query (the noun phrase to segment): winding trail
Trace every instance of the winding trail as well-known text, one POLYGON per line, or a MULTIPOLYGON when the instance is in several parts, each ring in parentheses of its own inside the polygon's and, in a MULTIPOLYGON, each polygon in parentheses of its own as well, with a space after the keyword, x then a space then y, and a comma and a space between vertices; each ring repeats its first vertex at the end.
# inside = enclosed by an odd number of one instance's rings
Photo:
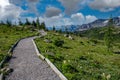
POLYGON ((5 80, 60 80, 60 79, 56 73, 51 69, 47 63, 39 58, 36 54, 34 46, 32 40, 32 38, 25 38, 27 39, 22 39, 18 44, 16 48, 15 48, 13 52, 13 56, 9 63, 9 67, 13 69, 13 72, 11 73, 7 76, 6 76, 5 80))

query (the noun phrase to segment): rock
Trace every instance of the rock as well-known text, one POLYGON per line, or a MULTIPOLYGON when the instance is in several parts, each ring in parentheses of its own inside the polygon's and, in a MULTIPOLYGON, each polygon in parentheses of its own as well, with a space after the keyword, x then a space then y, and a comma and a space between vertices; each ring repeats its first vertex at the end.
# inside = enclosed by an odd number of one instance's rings
POLYGON ((51 43, 52 41, 47 39, 43 40, 47 43, 51 43))
POLYGON ((72 40, 73 40, 75 39, 71 36, 67 37, 72 40))
POLYGON ((9 68, 7 68, 6 71, 6 73, 9 73, 13 72, 13 69, 9 68))
POLYGON ((107 78, 105 79, 110 80, 111 76, 110 74, 105 77, 107 78))
POLYGON ((64 37, 69 37, 69 35, 68 34, 64 34, 64 37))
POLYGON ((43 36, 48 35, 46 34, 48 33, 43 30, 39 30, 39 32, 38 30, 39 34, 43 36))
POLYGON ((2 69, 1 68, 1 72, 4 74, 8 74, 14 71, 12 70, 14 69, 11 69, 6 67, 2 69))
POLYGON ((1 72, 5 72, 6 68, 7 67, 3 68, 0 70, 1 72))

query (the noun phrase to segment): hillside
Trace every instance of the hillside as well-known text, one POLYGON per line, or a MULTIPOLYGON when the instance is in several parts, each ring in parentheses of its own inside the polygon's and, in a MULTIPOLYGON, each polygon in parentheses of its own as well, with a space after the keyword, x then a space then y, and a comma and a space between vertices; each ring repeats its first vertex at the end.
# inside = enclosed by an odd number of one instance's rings
MULTIPOLYGON (((64 75, 70 80, 119 80, 120 78, 120 61, 119 63, 120 58, 120 54, 110 53, 108 53, 105 45, 103 40, 94 39, 90 39, 86 37, 81 37, 73 35, 70 36, 74 39, 64 36, 66 35, 64 34, 57 33, 53 31, 49 31, 47 36, 40 38, 36 39, 36 43, 41 53, 42 54, 51 60, 64 75)), ((114 51, 120 51, 120 43, 116 41, 114 47, 114 51)))
POLYGON ((31 32, 29 28, 27 28, 23 30, 22 31, 22 27, 14 26, 16 27, 7 27, 7 25, 0 25, 0 63, 2 59, 4 59, 5 56, 9 54, 7 54, 8 51, 15 42, 19 39, 24 38, 30 36, 32 36, 36 34, 36 32, 31 32))
MULTIPOLYGON (((98 39, 103 40, 104 38, 105 33, 107 29, 107 27, 102 27, 98 28, 92 28, 87 30, 81 31, 76 32, 81 36, 90 38, 94 39, 98 39)), ((114 42, 120 42, 120 27, 115 27, 113 31, 113 36, 114 42)))
MULTIPOLYGON (((107 49, 106 45, 105 47, 104 36, 105 32, 107 28, 108 27, 102 27, 98 28, 93 28, 77 33, 77 35, 73 34, 59 33, 56 31, 47 31, 47 35, 44 37, 39 38, 35 40, 39 50, 40 50, 41 54, 48 58, 52 62, 53 62, 56 67, 70 80, 81 80, 79 79, 88 80, 112 80, 118 80, 120 79, 119 74, 120 76, 120 70, 119 72, 120 66, 120 61, 119 63, 120 57, 120 29, 119 27, 115 27, 113 31, 114 44, 113 47, 113 52, 108 53, 107 49)), ((33 28, 26 26, 23 30, 23 26, 17 26, 9 27, 6 25, 1 25, 0 28, 0 62, 6 56, 9 49, 18 39, 30 36, 32 36, 36 35, 36 31, 31 30, 33 29, 33 28)))

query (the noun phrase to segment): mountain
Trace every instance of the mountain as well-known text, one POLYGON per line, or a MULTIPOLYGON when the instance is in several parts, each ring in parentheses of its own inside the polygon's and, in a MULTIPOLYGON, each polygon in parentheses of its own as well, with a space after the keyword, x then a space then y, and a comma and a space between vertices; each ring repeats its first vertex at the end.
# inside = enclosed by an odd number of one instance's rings
MULTIPOLYGON (((93 28, 98 27, 105 27, 108 23, 108 19, 99 19, 95 21, 87 24, 84 24, 80 26, 75 30, 77 31, 81 31, 93 28)), ((114 17, 113 20, 115 26, 120 26, 120 17, 114 17)))
MULTIPOLYGON (((101 27, 105 27, 108 23, 109 19, 98 19, 90 23, 81 25, 70 25, 60 26, 56 26, 56 30, 59 30, 66 31, 66 30, 70 32, 81 31, 87 30, 92 28, 101 27)), ((120 17, 114 17, 113 20, 115 26, 120 26, 120 17)), ((48 30, 52 30, 54 28, 52 27, 48 27, 48 30)))

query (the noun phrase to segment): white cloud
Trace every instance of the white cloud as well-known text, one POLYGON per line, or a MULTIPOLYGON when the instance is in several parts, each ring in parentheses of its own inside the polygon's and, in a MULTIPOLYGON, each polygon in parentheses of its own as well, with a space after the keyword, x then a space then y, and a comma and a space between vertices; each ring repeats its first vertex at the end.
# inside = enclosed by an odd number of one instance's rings
MULTIPOLYGON (((55 7, 50 6, 46 8, 45 16, 41 17, 43 16, 39 17, 39 18, 41 22, 45 22, 47 27, 57 26, 68 25, 80 25, 91 22, 97 19, 95 16, 89 15, 86 16, 81 13, 72 14, 70 17, 66 17, 65 15, 61 14, 60 15, 61 11, 60 9, 55 7)), ((27 13, 28 10, 25 11, 20 8, 22 7, 17 6, 13 3, 9 3, 11 2, 8 0, 0 0, 0 20, 4 20, 9 19, 15 21, 17 21, 17 18, 22 18, 20 19, 24 22, 26 18, 24 15, 24 17, 22 16, 23 17, 19 16, 25 13, 27 13)), ((79 4, 83 4, 86 2, 84 0, 84 3, 82 3, 82 0, 66 0, 62 1, 64 0, 58 0, 64 5, 66 10, 65 11, 66 13, 71 14, 73 12, 75 12, 79 10, 80 8, 79 9, 79 4)), ((29 6, 33 5, 33 8, 30 9, 34 12, 36 12, 36 10, 35 6, 39 0, 25 0, 28 1, 31 3, 29 6), (35 10, 32 10, 33 9, 35 10)), ((28 17, 30 21, 35 20, 36 20, 36 18, 28 17)), ((12 0, 10 1, 14 1, 16 0, 12 0)))
POLYGON ((71 21, 72 21, 74 25, 80 25, 89 23, 94 21, 98 19, 94 16, 90 15, 88 15, 86 16, 81 13, 75 13, 77 14, 72 14, 71 17, 71 21))
MULTIPOLYGON (((39 14, 38 9, 37 8, 37 4, 40 3, 38 2, 42 0, 9 0, 10 3, 16 5, 20 6, 24 6, 27 7, 27 10, 24 12, 28 13, 32 13, 36 15, 37 17, 39 14)), ((41 7, 41 6, 40 5, 40 7, 41 7)))
POLYGON ((59 15, 61 12, 61 10, 60 9, 55 7, 50 6, 46 8, 45 16, 47 17, 51 17, 59 15))
POLYGON ((41 17, 39 18, 41 22, 45 22, 45 23, 47 27, 58 26, 67 25, 71 25, 72 23, 69 18, 65 18, 61 13, 60 15, 51 17, 47 18, 49 17, 41 17))
POLYGON ((39 17, 39 18, 41 22, 45 22, 47 27, 57 26, 70 25, 80 25, 92 22, 97 19, 95 16, 89 15, 85 16, 81 13, 75 13, 77 14, 72 14, 71 17, 65 17, 64 15, 60 14, 58 16, 48 17, 39 17))
POLYGON ((38 17, 39 14, 37 8, 37 6, 36 6, 39 1, 40 0, 27 0, 28 2, 28 8, 29 6, 28 12, 32 12, 36 14, 38 17))
POLYGON ((92 22, 98 19, 96 17, 91 15, 88 15, 84 18, 86 19, 85 22, 88 23, 92 22))
POLYGON ((5 1, 1 0, 0 0, 1 4, 0 2, 0 20, 2 20, 11 19, 9 20, 17 18, 19 17, 21 12, 22 12, 22 9, 21 8, 14 5, 9 2, 9 0, 3 0, 5 1))
POLYGON ((91 2, 89 6, 94 9, 99 10, 103 12, 111 11, 118 7, 120 7, 120 0, 95 0, 91 2))
POLYGON ((83 14, 81 13, 75 13, 77 14, 72 14, 71 17, 72 22, 75 24, 80 25, 84 23, 85 22, 85 18, 83 14))
POLYGON ((4 6, 10 5, 9 1, 7 0, 0 0, 0 7, 6 7, 4 6))
POLYGON ((60 3, 61 1, 61 3, 65 8, 65 13, 69 15, 75 12, 76 12, 81 9, 82 6, 81 5, 82 3, 86 1, 87 0, 58 0, 60 3))

